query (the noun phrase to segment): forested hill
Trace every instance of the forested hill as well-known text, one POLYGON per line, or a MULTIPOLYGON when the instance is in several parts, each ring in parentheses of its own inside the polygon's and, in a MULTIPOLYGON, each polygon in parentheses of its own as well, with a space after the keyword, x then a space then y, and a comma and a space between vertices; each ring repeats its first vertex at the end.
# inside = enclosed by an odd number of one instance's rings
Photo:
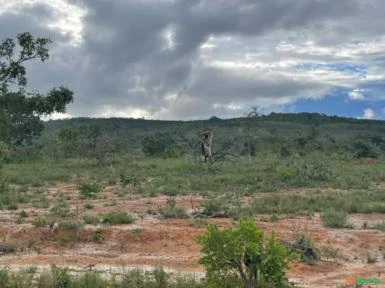
POLYGON ((179 146, 179 150, 187 151, 198 139, 197 134, 204 130, 210 130, 214 132, 214 151, 232 151, 230 153, 245 154, 246 147, 249 154, 272 150, 284 153, 282 149, 288 153, 302 151, 302 152, 318 150, 330 153, 343 150, 353 152, 366 144, 366 150, 370 150, 379 155, 385 150, 385 121, 378 121, 328 116, 315 113, 283 114, 279 113, 271 113, 271 115, 230 119, 220 119, 214 116, 207 120, 185 121, 167 121, 123 118, 75 118, 63 120, 57 120, 45 122, 45 129, 42 140, 45 144, 60 134, 60 131, 88 126, 96 126, 114 147, 115 151, 138 152, 142 150, 143 141, 146 137, 167 134, 174 144, 179 146))

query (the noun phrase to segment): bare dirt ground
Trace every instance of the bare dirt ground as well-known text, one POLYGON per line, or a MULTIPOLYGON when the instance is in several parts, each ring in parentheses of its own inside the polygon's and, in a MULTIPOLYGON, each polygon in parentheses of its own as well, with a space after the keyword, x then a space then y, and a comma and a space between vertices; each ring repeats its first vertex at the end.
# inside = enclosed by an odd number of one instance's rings
MULTIPOLYGON (((184 273, 193 273, 198 277, 204 277, 204 268, 197 263, 200 256, 200 248, 195 241, 196 236, 203 234, 205 229, 201 223, 189 219, 177 220, 164 220, 155 212, 166 203, 167 197, 140 198, 129 194, 122 197, 116 196, 117 187, 106 187, 96 200, 78 200, 78 192, 74 183, 60 183, 48 188, 46 195, 52 204, 61 192, 69 198, 68 202, 80 219, 83 214, 97 214, 115 211, 125 211, 136 216, 137 220, 135 224, 110 226, 104 225, 86 225, 77 232, 78 241, 62 246, 58 245, 57 236, 62 235, 60 230, 52 232, 46 227, 36 228, 30 222, 37 217, 47 214, 47 209, 34 208, 29 204, 21 204, 16 211, 0 211, 0 243, 13 243, 17 248, 17 252, 0 255, 0 267, 6 266, 16 269, 30 265, 42 268, 52 264, 61 265, 75 269, 86 269, 90 265, 95 269, 106 271, 136 267, 146 269, 157 266, 162 266, 169 270, 184 273), (100 244, 93 241, 91 235, 98 229, 102 230, 100 244), (17 224, 18 215, 22 209, 29 214, 22 223, 17 224), (83 207, 87 203, 92 203, 93 209, 87 210, 83 207)), ((311 219, 301 216, 279 220, 275 222, 267 222, 269 215, 259 215, 255 220, 267 234, 274 230, 279 239, 292 241, 300 234, 307 234, 317 247, 330 247, 338 251, 336 259, 322 259, 313 265, 297 262, 292 264, 288 274, 290 279, 300 287, 316 288, 323 287, 340 287, 347 277, 372 277, 381 278, 381 284, 375 287, 385 287, 385 232, 369 229, 362 229, 364 221, 370 227, 385 219, 384 214, 357 214, 349 216, 349 222, 353 224, 354 229, 329 229, 322 226, 319 215, 315 214, 311 219), (373 261, 368 262, 369 256, 373 261)), ((202 200, 200 197, 181 196, 176 198, 177 205, 191 211, 192 207, 197 207, 202 200)), ((230 219, 216 219, 207 219, 207 223, 215 223, 223 228, 233 224, 230 219)))

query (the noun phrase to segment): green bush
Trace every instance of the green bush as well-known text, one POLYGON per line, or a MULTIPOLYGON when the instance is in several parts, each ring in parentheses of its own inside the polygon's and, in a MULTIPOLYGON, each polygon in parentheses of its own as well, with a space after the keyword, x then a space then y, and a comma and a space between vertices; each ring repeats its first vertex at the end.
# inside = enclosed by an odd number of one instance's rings
POLYGON ((67 201, 64 196, 65 195, 60 195, 58 201, 50 208, 50 212, 55 216, 64 217, 69 216, 71 212, 71 209, 67 202, 67 201))
POLYGON ((13 253, 16 252, 17 248, 16 244, 14 242, 10 242, 9 241, 1 243, 0 244, 0 255, 3 254, 13 253))
POLYGON ((50 220, 46 218, 43 218, 39 217, 32 220, 32 225, 34 225, 36 227, 46 227, 54 222, 54 220, 50 220))
POLYGON ((346 212, 342 211, 338 211, 329 209, 322 213, 321 214, 321 218, 324 226, 332 228, 344 228, 348 227, 347 222, 346 216, 346 212))
POLYGON ((162 216, 167 219, 181 219, 188 218, 188 215, 185 209, 176 206, 176 203, 174 197, 171 197, 167 199, 167 201, 166 206, 159 211, 162 216))
POLYGON ((103 230, 99 229, 98 229, 94 231, 93 231, 91 235, 90 236, 90 241, 98 243, 102 243, 103 237, 103 230))
POLYGON ((263 234, 263 232, 252 220, 242 219, 237 228, 228 228, 221 231, 216 225, 212 224, 208 225, 205 235, 198 237, 198 243, 202 245, 202 251, 204 255, 198 262, 206 267, 206 274, 208 287, 264 287, 264 285, 271 285, 268 287, 289 287, 288 280, 285 274, 290 260, 295 259, 296 255, 281 245, 275 238, 274 234, 266 239, 263 234))
POLYGON ((125 212, 110 212, 110 213, 102 215, 102 222, 105 224, 115 225, 122 224, 131 224, 135 223, 136 219, 132 216, 128 214, 125 212))
POLYGON ((143 138, 142 143, 142 149, 145 155, 150 156, 160 156, 166 158, 172 158, 177 157, 181 154, 181 150, 178 145, 177 145, 173 135, 169 133, 158 133, 156 134, 149 135, 143 138))
POLYGON ((78 221, 60 221, 59 223, 59 227, 66 230, 77 230, 83 226, 83 223, 78 221))
POLYGON ((101 218, 99 217, 98 216, 85 214, 83 217, 83 220, 85 224, 97 224, 101 223, 101 218))
POLYGON ((96 198, 96 195, 101 191, 101 187, 96 183, 92 183, 81 181, 78 185, 78 187, 81 197, 87 199, 92 199, 96 198))
POLYGON ((354 157, 357 158, 377 158, 379 153, 378 152, 374 146, 372 144, 366 143, 362 141, 358 141, 353 143, 354 153, 354 157))

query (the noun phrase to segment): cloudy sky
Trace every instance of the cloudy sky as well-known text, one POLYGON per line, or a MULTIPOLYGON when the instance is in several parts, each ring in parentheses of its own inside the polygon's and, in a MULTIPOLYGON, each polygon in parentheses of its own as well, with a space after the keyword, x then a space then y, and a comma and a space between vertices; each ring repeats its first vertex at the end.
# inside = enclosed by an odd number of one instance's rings
POLYGON ((0 39, 14 37, 20 32, 28 31, 38 36, 50 37, 54 42, 50 47, 52 56, 46 63, 28 63, 29 89, 43 92, 63 83, 75 92, 75 102, 70 105, 66 116, 117 117, 144 117, 148 119, 204 119, 214 115, 225 118, 241 116, 253 106, 259 106, 261 113, 280 112, 313 112, 368 119, 385 119, 385 0, 152 0, 0 0, 0 39))

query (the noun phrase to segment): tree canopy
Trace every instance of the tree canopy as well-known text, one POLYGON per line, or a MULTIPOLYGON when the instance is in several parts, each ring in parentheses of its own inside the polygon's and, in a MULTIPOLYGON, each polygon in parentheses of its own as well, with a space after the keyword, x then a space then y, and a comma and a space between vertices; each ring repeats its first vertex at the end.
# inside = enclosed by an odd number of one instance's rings
POLYGON ((205 255, 200 259, 200 263, 206 266, 207 272, 207 279, 209 287, 242 287, 249 288, 266 287, 270 285, 274 287, 288 287, 288 281, 285 275, 285 271, 288 267, 289 261, 297 257, 280 244, 275 238, 274 234, 265 239, 262 230, 254 224, 253 220, 247 219, 242 219, 236 229, 229 228, 222 231, 215 225, 211 224, 207 226, 207 230, 205 235, 198 238, 198 242, 202 245, 202 251, 205 255))
POLYGON ((24 65, 26 61, 35 59, 43 62, 49 58, 49 51, 47 45, 52 41, 47 38, 36 38, 28 32, 17 34, 16 40, 8 38, 0 42, 0 141, 12 146, 21 144, 25 142, 30 143, 33 137, 39 135, 43 129, 42 116, 46 116, 56 112, 62 113, 66 111, 66 105, 73 101, 73 92, 64 86, 54 88, 45 95, 37 92, 27 92, 26 89, 27 84, 26 69, 24 65))

